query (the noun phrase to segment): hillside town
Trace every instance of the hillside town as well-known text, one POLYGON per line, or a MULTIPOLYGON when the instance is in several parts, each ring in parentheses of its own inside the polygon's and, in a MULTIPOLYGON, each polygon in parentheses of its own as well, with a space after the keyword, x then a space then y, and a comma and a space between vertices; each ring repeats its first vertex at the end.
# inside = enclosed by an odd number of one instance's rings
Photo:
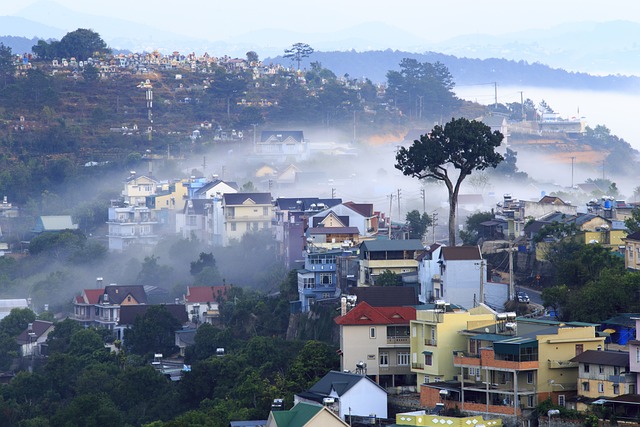
POLYGON ((532 101, 491 109, 455 98, 446 67, 405 58, 386 84, 337 76, 317 63, 301 71, 300 60, 314 51, 307 45, 293 46, 292 67, 262 63, 253 51, 245 59, 180 53, 106 53, 90 57, 52 55, 56 45, 42 40, 30 54, 13 55, 5 89, 0 87, 2 156, 0 219, 0 409, 11 426, 103 425, 236 427, 359 426, 596 426, 638 422, 640 367, 640 186, 628 199, 609 177, 633 178, 635 150, 601 126, 591 130, 581 118, 563 119, 549 107, 537 108, 532 101), (534 179, 516 165, 516 148, 536 153, 561 146, 545 182, 534 179), (570 172, 570 185, 553 183, 552 168, 570 172), (413 72, 438 77, 413 88, 413 72), (285 118, 313 110, 307 122, 287 122, 285 118), (21 106, 19 84, 36 88, 21 106), (574 180, 574 166, 582 166, 593 178, 574 180), (437 96, 441 103, 422 104, 426 94, 437 96), (606 176, 604 154, 614 172, 606 176), (335 121, 343 132, 330 135, 335 121))

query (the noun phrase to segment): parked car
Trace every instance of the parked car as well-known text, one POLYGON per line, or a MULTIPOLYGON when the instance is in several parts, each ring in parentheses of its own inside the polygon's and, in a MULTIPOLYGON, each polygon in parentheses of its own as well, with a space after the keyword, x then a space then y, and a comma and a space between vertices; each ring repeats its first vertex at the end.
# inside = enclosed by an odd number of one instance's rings
POLYGON ((529 303, 530 301, 529 296, 524 292, 520 292, 522 291, 518 292, 517 293, 517 299, 519 303, 529 303))

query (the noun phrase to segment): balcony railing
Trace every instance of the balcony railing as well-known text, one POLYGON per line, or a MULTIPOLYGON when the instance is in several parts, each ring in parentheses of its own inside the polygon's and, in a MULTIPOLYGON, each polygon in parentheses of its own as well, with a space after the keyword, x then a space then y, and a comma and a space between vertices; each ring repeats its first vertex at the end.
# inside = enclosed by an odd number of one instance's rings
POLYGON ((409 345, 410 343, 410 338, 407 336, 387 336, 387 344, 402 344, 409 345))
POLYGON ((421 370, 424 369, 424 364, 422 363, 412 363, 411 365, 411 369, 421 370))
POLYGON ((549 360, 548 363, 548 368, 551 369, 572 368, 578 367, 578 362, 572 362, 568 360, 549 360))
POLYGON ((426 339, 425 337, 424 344, 424 345, 433 346, 437 346, 437 340, 435 339, 426 339))

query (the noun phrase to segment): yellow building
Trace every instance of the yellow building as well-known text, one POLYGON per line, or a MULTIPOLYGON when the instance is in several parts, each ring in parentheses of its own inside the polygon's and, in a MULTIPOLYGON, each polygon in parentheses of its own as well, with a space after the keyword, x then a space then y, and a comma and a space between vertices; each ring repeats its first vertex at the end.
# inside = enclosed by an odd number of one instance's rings
POLYGON ((630 365, 629 352, 621 351, 588 350, 570 359, 579 364, 577 390, 579 396, 587 398, 587 402, 579 399, 575 409, 583 411, 590 409, 586 403, 601 398, 615 398, 621 395, 630 394, 635 394, 636 387, 635 382, 635 373, 630 372, 630 365))
POLYGON ((258 231, 271 228, 273 217, 273 205, 270 193, 231 193, 223 195, 223 205, 222 205, 224 217, 223 240, 223 245, 228 245, 231 240, 240 240, 245 233, 258 231))
POLYGON ((415 426, 438 427, 445 425, 449 427, 465 427, 472 426, 501 427, 503 424, 500 418, 484 420, 481 415, 466 417, 453 417, 429 414, 424 411, 414 411, 410 412, 396 414, 396 425, 401 426, 415 426))
POLYGON ((626 237, 623 241, 625 246, 625 268, 631 270, 640 270, 640 232, 634 232, 626 237))
POLYGON ((597 324, 574 322, 560 323, 562 322, 518 318, 518 335, 525 335, 531 331, 536 335, 538 343, 539 366, 537 376, 537 389, 539 402, 551 397, 554 403, 564 406, 567 397, 575 395, 578 376, 578 363, 570 360, 585 351, 603 348, 605 337, 597 336, 596 330, 597 324), (546 330, 540 327, 547 327, 546 330))
POLYGON ((459 371, 454 368, 452 355, 455 350, 464 350, 467 345, 467 338, 459 333, 459 331, 485 327, 495 324, 496 312, 483 304, 468 311, 453 305, 439 302, 435 304, 427 304, 425 309, 417 308, 416 313, 416 320, 410 321, 411 333, 411 352, 412 356, 411 371, 417 375, 417 385, 441 381, 451 380, 459 371))

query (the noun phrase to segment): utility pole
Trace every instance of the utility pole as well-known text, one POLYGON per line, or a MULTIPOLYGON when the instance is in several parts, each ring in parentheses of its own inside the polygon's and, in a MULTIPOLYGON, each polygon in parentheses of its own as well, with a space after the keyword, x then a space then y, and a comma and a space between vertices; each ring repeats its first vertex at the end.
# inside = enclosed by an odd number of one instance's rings
POLYGON ((513 277, 513 241, 511 241, 509 247, 509 300, 513 299, 515 296, 514 284, 513 277))
POLYGON ((336 189, 334 188, 332 188, 331 191, 331 198, 334 199, 335 199, 335 193, 336 189))
POLYGON ((484 259, 481 259, 480 264, 480 297, 479 299, 480 303, 484 304, 485 303, 484 294, 485 294, 484 289, 485 285, 484 280, 484 259))
POLYGON ((526 117, 524 113, 524 106, 523 95, 523 91, 520 91, 521 99, 521 115, 522 121, 525 121, 526 117))
POLYGON ((571 158, 571 186, 572 190, 574 186, 574 162, 576 158, 577 157, 573 156, 571 158))
POLYGON ((498 110, 497 109, 498 98, 497 91, 497 82, 494 82, 494 109, 498 110))
POLYGON ((435 229, 437 225, 438 213, 434 211, 432 214, 432 237, 434 244, 435 242, 435 229))
POLYGON ((389 197, 390 197, 389 213, 388 218, 388 237, 390 241, 392 236, 391 230, 392 228, 391 215, 392 207, 393 193, 391 193, 389 197))
POLYGON ((398 189, 397 192, 397 200, 398 210, 398 214, 399 220, 401 217, 401 208, 400 203, 401 193, 401 189, 398 189))

